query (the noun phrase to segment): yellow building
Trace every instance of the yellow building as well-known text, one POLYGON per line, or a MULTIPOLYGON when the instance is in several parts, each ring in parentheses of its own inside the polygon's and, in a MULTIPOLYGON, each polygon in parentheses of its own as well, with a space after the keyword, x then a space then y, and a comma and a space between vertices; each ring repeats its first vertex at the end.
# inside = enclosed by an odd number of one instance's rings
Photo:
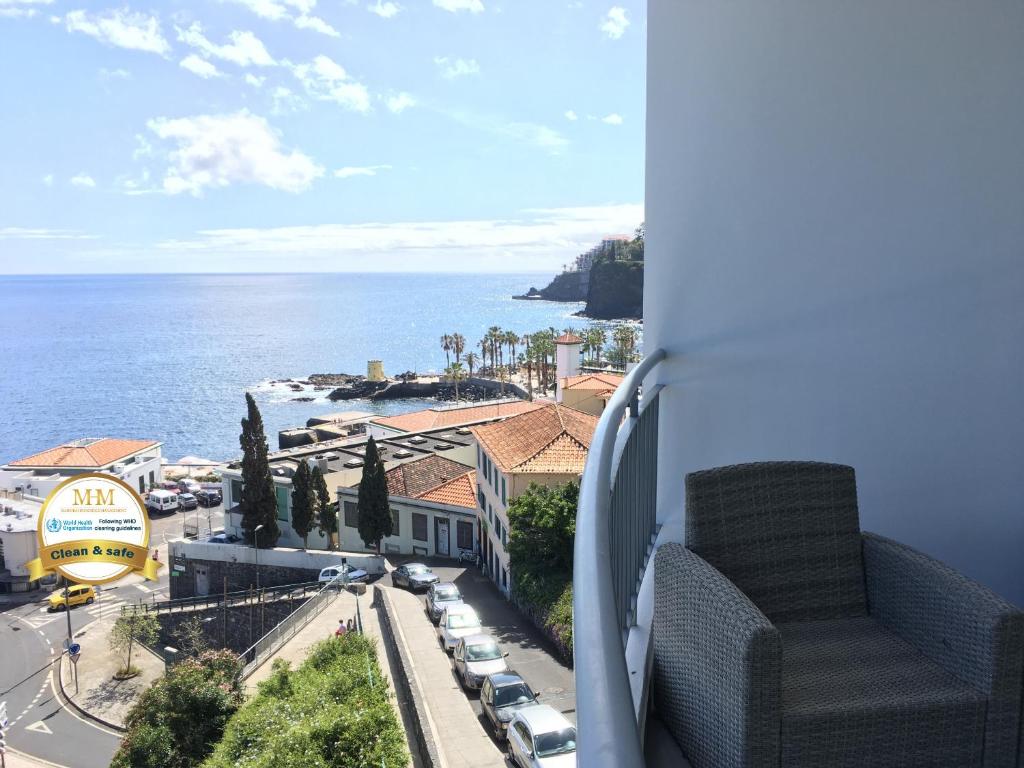
POLYGON ((622 381, 624 377, 618 374, 602 373, 593 373, 566 377, 559 380, 559 391, 561 398, 560 402, 564 405, 599 417, 603 412, 609 398, 622 381))

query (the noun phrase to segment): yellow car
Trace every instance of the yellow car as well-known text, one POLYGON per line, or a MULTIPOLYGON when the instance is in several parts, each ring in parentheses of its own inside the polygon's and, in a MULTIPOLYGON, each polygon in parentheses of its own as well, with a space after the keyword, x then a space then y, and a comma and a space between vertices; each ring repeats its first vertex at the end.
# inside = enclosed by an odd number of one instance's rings
POLYGON ((64 589, 60 588, 51 594, 48 599, 48 611, 54 611, 64 610, 69 606, 74 606, 84 604, 89 605, 93 603, 96 597, 95 589, 90 585, 71 585, 68 590, 68 597, 66 602, 65 597, 64 589))

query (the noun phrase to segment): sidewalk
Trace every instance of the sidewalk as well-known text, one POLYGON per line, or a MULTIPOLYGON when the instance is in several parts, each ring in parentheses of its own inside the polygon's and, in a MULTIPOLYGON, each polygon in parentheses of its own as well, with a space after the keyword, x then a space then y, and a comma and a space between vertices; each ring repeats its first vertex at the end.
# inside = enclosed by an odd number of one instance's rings
POLYGON ((54 764, 14 751, 9 748, 5 756, 6 768, 51 768, 54 764))
POLYGON ((78 679, 77 695, 73 673, 75 667, 66 659, 60 660, 61 680, 64 693, 72 705, 98 720, 122 729, 126 716, 143 691, 164 673, 164 663, 157 657, 139 644, 133 649, 132 666, 139 668, 142 674, 130 679, 121 681, 113 679, 114 674, 124 663, 123 657, 109 646, 109 634, 116 617, 112 616, 93 622, 76 635, 76 640, 82 644, 83 652, 77 665, 78 679))
POLYGON ((504 757, 482 725, 453 673, 448 656, 439 646, 434 628, 424 613, 422 597, 382 585, 381 596, 391 607, 397 643, 411 673, 409 682, 424 705, 427 722, 422 727, 429 729, 438 754, 438 768, 501 768, 506 765, 504 757))

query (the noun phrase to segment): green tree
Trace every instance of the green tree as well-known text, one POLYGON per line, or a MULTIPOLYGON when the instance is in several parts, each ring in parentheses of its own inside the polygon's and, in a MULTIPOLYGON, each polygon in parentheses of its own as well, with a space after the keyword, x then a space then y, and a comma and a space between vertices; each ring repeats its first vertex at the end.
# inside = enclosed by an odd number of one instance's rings
POLYGON ((334 535, 338 530, 338 516, 337 505, 333 503, 324 477, 319 467, 312 468, 311 479, 311 485, 315 493, 317 512, 317 526, 322 535, 326 534, 328 541, 328 549, 334 549, 334 535))
POLYGON ((451 364, 450 353, 452 349, 452 336, 449 334, 443 334, 441 338, 441 346, 446 356, 446 366, 451 364))
POLYGON ((393 525, 389 502, 389 495, 383 462, 380 458, 374 437, 370 436, 366 446, 361 480, 358 493, 358 529, 360 537, 367 546, 374 546, 379 555, 381 539, 393 534, 393 525))
POLYGON ((253 542, 256 526, 263 525, 258 541, 260 548, 270 548, 276 545, 280 532, 277 522, 277 500, 268 460, 268 448, 262 418, 254 399, 250 393, 246 393, 247 417, 242 419, 240 442, 243 454, 242 463, 242 495, 239 505, 242 518, 242 525, 247 541, 253 542))
POLYGON ((155 614, 142 611, 133 611, 121 614, 117 619, 110 630, 109 641, 112 648, 121 653, 126 653, 126 658, 124 668, 118 671, 118 675, 133 676, 131 663, 133 647, 136 642, 151 645, 156 642, 160 628, 155 614))
POLYGON ((196 657, 210 648, 204 632, 202 620, 198 616, 194 616, 180 624, 173 634, 177 646, 185 657, 196 657))
POLYGON ((469 372, 469 376, 472 377, 475 365, 479 362, 479 358, 475 352, 471 351, 466 354, 465 359, 469 372))
POLYGON ((314 526, 315 508, 318 503, 316 492, 312 485, 312 478, 309 463, 301 459, 292 481, 292 526, 294 530, 303 540, 303 548, 306 549, 308 545, 308 535, 314 526))
POLYGON ((615 345, 614 354, 621 367, 625 367, 633 358, 637 341, 637 334, 634 326, 622 324, 616 327, 613 332, 613 341, 615 345))
POLYGON ((460 363, 462 354, 465 350, 466 340, 462 334, 456 333, 451 335, 451 347, 455 357, 455 362, 460 363))
POLYGON ((111 764, 111 768, 195 768, 209 755, 222 736, 226 725, 243 700, 237 661, 234 652, 224 651, 204 652, 198 659, 188 659, 175 665, 143 693, 127 717, 127 732, 111 764))
POLYGON ((532 483, 528 489, 511 501, 508 510, 510 538, 508 548, 513 569, 517 573, 523 568, 537 572, 552 571, 572 573, 576 514, 580 486, 573 481, 561 486, 552 487, 542 486, 532 483))
POLYGON ((453 382, 455 391, 455 399, 457 403, 459 399, 459 382, 465 379, 466 375, 462 365, 460 362, 455 362, 446 369, 446 376, 453 382))

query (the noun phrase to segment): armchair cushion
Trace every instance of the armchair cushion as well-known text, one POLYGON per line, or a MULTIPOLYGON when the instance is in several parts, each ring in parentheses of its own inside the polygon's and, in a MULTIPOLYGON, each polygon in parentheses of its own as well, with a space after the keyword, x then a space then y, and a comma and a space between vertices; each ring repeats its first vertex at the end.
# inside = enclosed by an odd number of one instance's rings
POLYGON ((952 675, 870 617, 777 624, 783 646, 782 679, 781 765, 790 768, 953 768, 979 768, 982 764, 986 707, 985 694, 952 675))
POLYGON ((863 616, 866 612, 864 577, 854 470, 848 466, 811 462, 767 462, 723 467, 691 473, 686 478, 686 546, 724 574, 773 622, 863 616))

